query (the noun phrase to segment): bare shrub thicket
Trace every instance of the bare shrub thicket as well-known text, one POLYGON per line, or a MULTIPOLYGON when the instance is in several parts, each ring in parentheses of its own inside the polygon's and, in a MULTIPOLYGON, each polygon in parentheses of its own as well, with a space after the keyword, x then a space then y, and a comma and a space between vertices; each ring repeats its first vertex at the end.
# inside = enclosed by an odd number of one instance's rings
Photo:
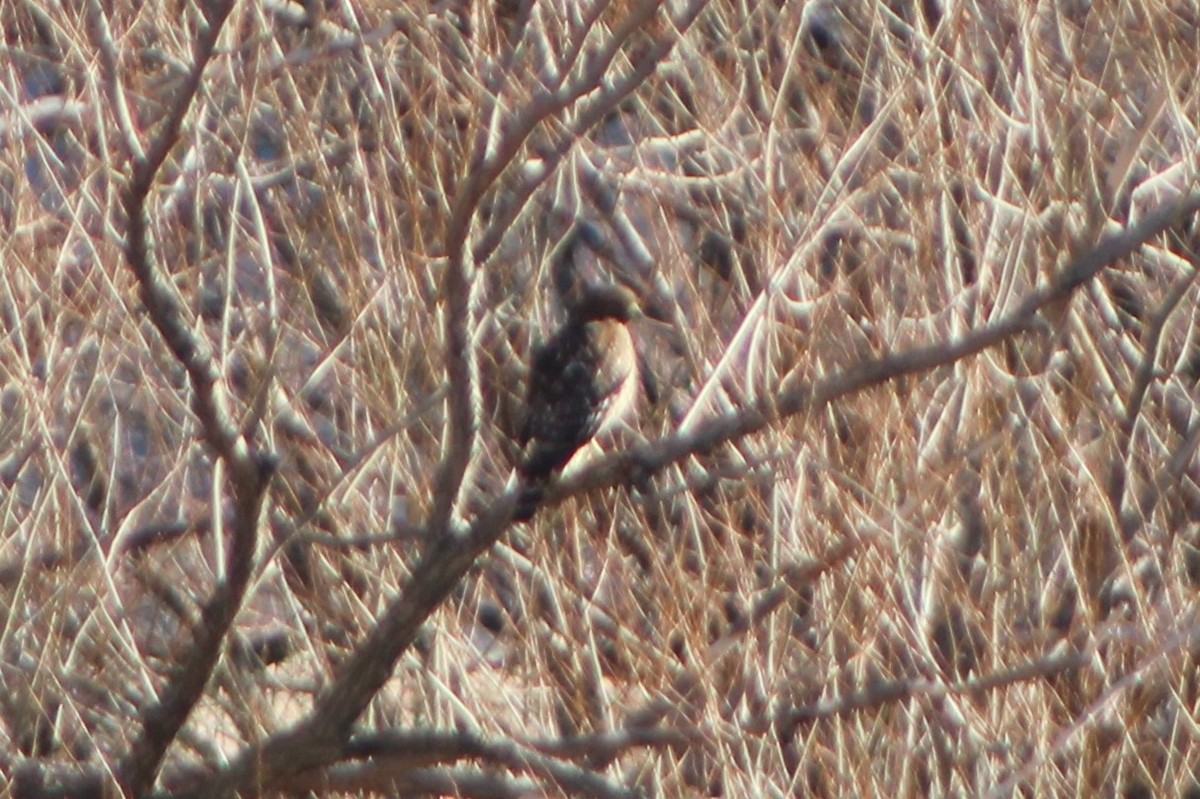
POLYGON ((443 795, 472 796, 1199 796, 1200 348, 1197 306, 1200 14, 1191 0, 798 2, 648 1, 52 3, 0 0, 0 599, 0 772, 12 796, 443 795), (514 525, 513 442, 530 351, 561 319, 560 293, 574 280, 625 283, 639 295, 643 391, 636 425, 591 450, 553 487, 532 523, 514 525))

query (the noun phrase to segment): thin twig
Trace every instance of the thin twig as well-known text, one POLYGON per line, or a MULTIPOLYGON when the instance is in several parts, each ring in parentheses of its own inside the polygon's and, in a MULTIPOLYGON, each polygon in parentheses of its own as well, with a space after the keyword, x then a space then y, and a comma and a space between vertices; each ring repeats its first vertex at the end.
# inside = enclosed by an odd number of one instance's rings
MULTIPOLYGON (((1192 287, 1200 270, 1195 268, 1189 274, 1177 281, 1150 323, 1143 347, 1144 352, 1126 403, 1126 411, 1117 432, 1116 451, 1113 458, 1109 487, 1109 499, 1116 517, 1124 522, 1124 508, 1130 449, 1134 431, 1155 371, 1159 348, 1166 325, 1172 314, 1192 287)), ((1122 531, 1127 537, 1134 531, 1122 531)))
POLYGON ((920 696, 978 695, 1000 688, 1081 669, 1091 660, 1091 654, 1084 652, 1070 652, 1051 656, 1017 667, 950 684, 922 679, 909 679, 893 681, 831 699, 778 711, 770 721, 777 733, 787 734, 797 727, 822 719, 847 716, 920 696))
MULTIPOLYGON (((209 5, 209 16, 196 44, 194 64, 147 152, 130 142, 133 173, 124 198, 128 227, 126 262, 138 281, 147 314, 176 359, 186 368, 195 396, 195 409, 207 442, 229 468, 234 510, 231 545, 227 554, 226 575, 203 606, 192 646, 179 664, 155 705, 145 710, 139 732, 115 769, 117 780, 127 796, 142 796, 152 787, 164 756, 201 696, 217 662, 227 633, 241 603, 252 570, 261 505, 274 465, 270 458, 255 457, 230 418, 211 351, 190 329, 175 291, 156 265, 147 209, 150 193, 159 171, 174 146, 234 1, 209 5)), ((119 75, 112 71, 107 77, 112 84, 119 84, 119 75)))
MULTIPOLYGON (((1035 326, 1038 312, 1051 303, 1067 300, 1079 286, 1162 231, 1183 214, 1200 210, 1200 192, 1162 206, 1120 234, 1111 234, 1066 267, 1050 285, 1032 292, 1013 312, 952 342, 925 346, 860 364, 815 383, 787 388, 741 412, 708 421, 686 434, 679 434, 593 462, 548 492, 543 508, 587 491, 644 481, 650 475, 684 459, 760 431, 786 417, 815 412, 838 399, 901 377, 921 374, 975 355, 1035 326)), ((418 632, 481 555, 499 539, 511 523, 518 493, 515 489, 500 498, 461 535, 446 527, 432 531, 430 547, 415 566, 409 584, 381 615, 376 626, 345 662, 337 680, 318 698, 311 714, 297 725, 244 752, 225 773, 213 777, 206 788, 188 796, 223 798, 248 785, 273 785, 285 777, 333 762, 357 717, 390 677, 396 661, 415 642, 418 632)))
MULTIPOLYGON (((530 101, 512 119, 500 141, 492 148, 484 131, 478 133, 464 182, 454 201, 446 232, 446 263, 443 282, 444 316, 447 376, 450 387, 444 456, 435 476, 433 506, 428 527, 442 529, 451 517, 471 461, 477 435, 478 364, 469 338, 475 315, 471 306, 474 282, 474 266, 490 256, 490 247, 467 249, 474 214, 487 192, 508 168, 538 126, 574 105, 580 98, 600 87, 616 54, 642 26, 624 25, 581 75, 555 91, 535 91, 530 101)), ((518 190, 509 214, 518 214, 537 185, 548 176, 576 137, 600 122, 616 103, 641 85, 676 44, 678 34, 665 36, 638 63, 632 71, 613 84, 596 101, 586 104, 566 137, 554 149, 560 154, 535 175, 535 182, 518 190)), ((696 0, 676 26, 683 31, 708 1, 696 0)), ((638 15, 648 13, 645 5, 638 8, 638 15)), ((494 220, 489 230, 501 230, 494 220)))

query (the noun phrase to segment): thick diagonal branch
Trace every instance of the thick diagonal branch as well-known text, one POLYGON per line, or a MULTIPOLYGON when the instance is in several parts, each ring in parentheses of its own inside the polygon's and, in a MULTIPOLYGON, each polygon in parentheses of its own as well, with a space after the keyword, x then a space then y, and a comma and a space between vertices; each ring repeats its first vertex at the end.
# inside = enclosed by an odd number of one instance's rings
MULTIPOLYGON (((816 412, 833 401, 901 377, 918 375, 968 358, 1035 327, 1039 312, 1048 305, 1069 299, 1078 287, 1167 228, 1182 215, 1200 210, 1200 192, 1161 206, 1135 226, 1104 237, 1097 245, 1068 265, 1048 286, 1031 292, 1014 311, 955 340, 921 347, 864 362, 814 383, 790 386, 738 413, 714 419, 685 434, 679 434, 599 460, 548 494, 545 504, 555 504, 573 495, 641 480, 677 462, 763 430, 785 418, 816 412)), ((313 711, 303 723, 270 739, 262 748, 247 751, 230 770, 212 780, 207 788, 190 796, 219 797, 251 785, 270 786, 283 777, 336 762, 360 712, 391 675, 395 662, 413 643, 422 627, 481 555, 496 543, 511 523, 517 497, 514 491, 497 500, 486 514, 477 519, 465 535, 454 535, 447 527, 437 531, 433 544, 414 569, 411 581, 381 616, 377 626, 347 661, 337 681, 319 698, 313 711)))

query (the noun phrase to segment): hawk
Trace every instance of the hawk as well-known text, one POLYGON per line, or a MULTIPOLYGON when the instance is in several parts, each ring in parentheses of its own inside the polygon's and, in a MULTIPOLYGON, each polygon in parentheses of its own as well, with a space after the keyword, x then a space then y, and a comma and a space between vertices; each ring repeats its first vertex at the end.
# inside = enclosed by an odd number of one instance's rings
POLYGON ((514 518, 519 521, 531 519, 551 477, 568 464, 576 452, 596 436, 610 430, 633 409, 637 395, 638 377, 637 354, 627 323, 639 313, 636 301, 630 290, 613 284, 599 287, 585 287, 567 307, 567 320, 551 339, 534 352, 529 376, 523 423, 518 440, 522 447, 522 459, 517 468, 522 488, 514 518))

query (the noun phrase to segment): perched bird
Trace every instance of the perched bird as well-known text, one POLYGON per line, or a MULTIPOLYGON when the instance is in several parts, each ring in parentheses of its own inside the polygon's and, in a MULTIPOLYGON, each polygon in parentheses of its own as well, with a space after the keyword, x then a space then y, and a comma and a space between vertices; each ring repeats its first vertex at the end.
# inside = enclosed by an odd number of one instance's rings
POLYGON ((520 521, 531 518, 551 477, 564 467, 582 446, 619 423, 635 406, 638 382, 637 352, 627 323, 640 313, 633 293, 618 285, 584 286, 567 306, 567 320, 551 339, 535 351, 528 380, 524 422, 518 438, 523 450, 518 470, 522 490, 514 518, 520 521))

